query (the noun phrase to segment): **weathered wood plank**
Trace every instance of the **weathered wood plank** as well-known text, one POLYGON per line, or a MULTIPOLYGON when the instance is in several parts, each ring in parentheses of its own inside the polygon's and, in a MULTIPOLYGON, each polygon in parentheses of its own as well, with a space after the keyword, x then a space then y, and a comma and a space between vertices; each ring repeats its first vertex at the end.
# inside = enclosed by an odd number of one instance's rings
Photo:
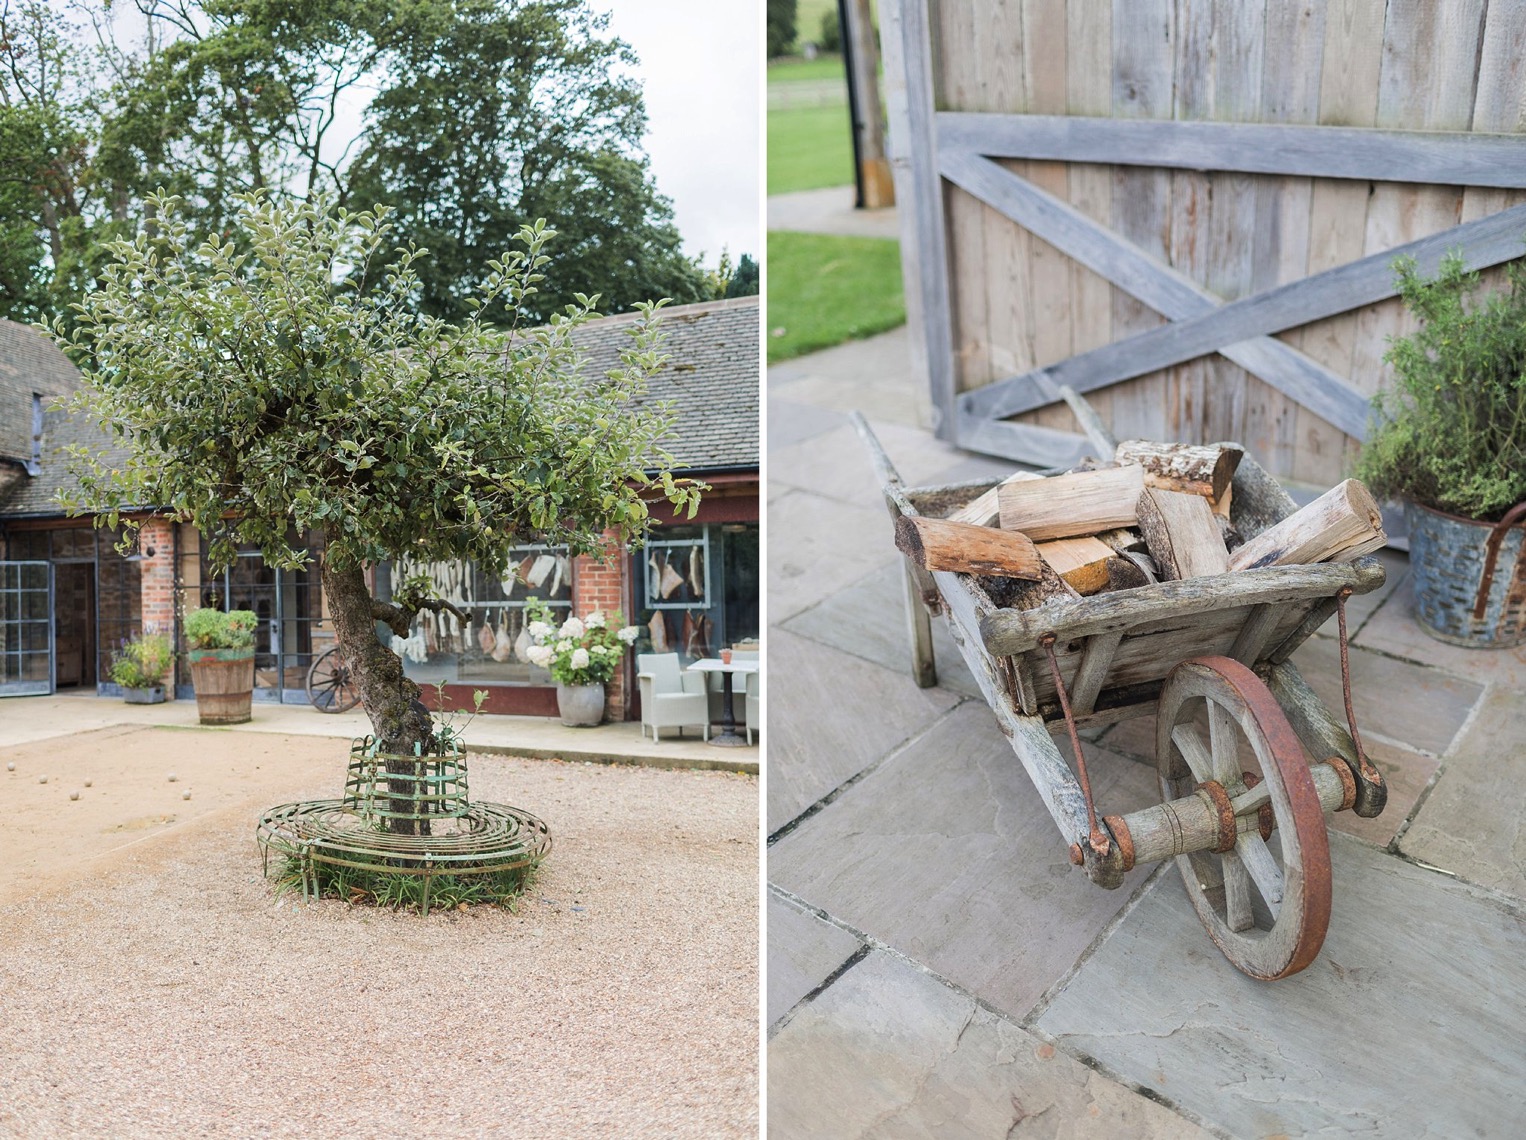
MULTIPOLYGON (((1521 231, 1526 230, 1526 206, 1519 207, 1425 237, 1288 285, 1230 303, 1196 317, 1188 317, 1077 356, 1044 370, 1051 383, 1067 383, 1082 393, 1222 349, 1234 359, 1242 342, 1395 296, 1391 260, 1401 254, 1415 257, 1423 272, 1434 272, 1447 251, 1459 250, 1469 268, 1485 268, 1522 255, 1521 231)), ((1319 383, 1304 388, 1250 366, 1252 370, 1358 439, 1366 434, 1367 400, 1344 383, 1310 363, 1322 376, 1319 383)), ((1027 375, 997 382, 962 398, 961 407, 973 414, 1012 415, 1047 401, 1040 386, 1027 375)), ((953 160, 944 157, 946 171, 953 160)))
POLYGON ((948 256, 942 192, 936 167, 933 94, 927 0, 884 0, 880 7, 886 80, 886 106, 890 129, 890 152, 903 235, 901 246, 904 279, 914 285, 906 290, 908 321, 920 334, 913 338, 928 375, 935 427, 942 439, 953 437, 955 378, 947 272, 948 256))
MULTIPOLYGON (((1065 360, 1044 370, 1054 384, 1065 383, 1083 393, 1217 350, 1306 405, 1329 408, 1329 416, 1364 431, 1367 413, 1366 400, 1348 388, 1342 380, 1281 342, 1254 334, 1200 346, 1174 356, 1152 337, 1174 342, 1178 324, 1205 319, 1256 298, 1221 307, 1213 297, 1183 275, 1147 255, 1126 240, 992 162, 972 154, 954 152, 939 158, 943 175, 1074 258, 1176 322, 1065 360), (1157 345, 1156 357, 1146 369, 1121 364, 1135 358, 1120 346, 1157 345)), ((959 398, 961 408, 975 415, 999 417, 1032 410, 1051 401, 1045 387, 1029 374, 970 391, 959 398)), ((1133 434, 1160 436, 1171 434, 1162 428, 1133 434)), ((1122 432, 1115 417, 1114 434, 1122 432)))
POLYGON ((960 413, 957 418, 954 442, 962 447, 1043 467, 1069 467, 1080 461, 1091 446, 1085 436, 1034 425, 997 420, 960 413))
POLYGON ((1077 716, 1085 716, 1093 711, 1097 699, 1123 635, 1120 630, 1094 636, 1088 640, 1070 688, 1069 697, 1073 713, 1077 716))
POLYGON ((1334 594, 1347 585, 1360 594, 1381 586, 1385 574, 1377 561, 1368 559, 1359 562, 1279 567, 1176 582, 1168 582, 1068 603, 1054 603, 1039 611, 997 610, 985 618, 981 630, 988 652, 999 655, 1023 653, 1033 649, 1046 632, 1063 631, 1067 638, 1089 637, 1097 633, 1124 630, 1144 622, 1176 621, 1224 609, 1267 603, 1275 605, 1334 594))
POLYGON ((935 117, 939 146, 990 156, 1204 171, 1230 171, 1272 175, 1507 188, 1526 188, 1526 156, 1516 135, 1433 130, 1406 130, 1271 123, 1186 121, 1143 121, 1046 115, 1020 115, 945 111, 935 117))

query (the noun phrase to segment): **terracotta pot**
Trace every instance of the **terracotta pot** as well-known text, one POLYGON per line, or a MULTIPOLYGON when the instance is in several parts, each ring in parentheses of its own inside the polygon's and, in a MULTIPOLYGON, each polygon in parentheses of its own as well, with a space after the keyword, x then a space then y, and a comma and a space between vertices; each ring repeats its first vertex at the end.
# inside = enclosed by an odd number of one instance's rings
POLYGON ((1472 648, 1505 648, 1526 642, 1526 519, 1511 525, 1484 523, 1407 501, 1405 514, 1409 537, 1416 620, 1427 634, 1446 643, 1472 648))
POLYGON ((570 727, 589 727, 599 725, 604 719, 605 689, 603 682, 584 685, 567 685, 558 683, 556 687, 558 707, 562 723, 570 727))
POLYGON ((226 725, 249 722, 252 718, 251 708, 254 679, 254 650, 250 649, 195 649, 188 651, 187 658, 191 667, 200 723, 204 725, 226 725))

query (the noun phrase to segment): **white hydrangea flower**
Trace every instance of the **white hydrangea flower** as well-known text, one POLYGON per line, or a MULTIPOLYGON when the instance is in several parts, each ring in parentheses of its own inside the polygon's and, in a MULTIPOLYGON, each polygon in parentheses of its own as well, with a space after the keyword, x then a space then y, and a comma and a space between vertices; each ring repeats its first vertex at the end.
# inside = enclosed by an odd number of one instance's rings
POLYGON ((590 661, 589 653, 584 649, 580 647, 573 651, 570 660, 570 667, 573 669, 581 669, 585 668, 589 665, 590 661))
POLYGON ((542 668, 548 667, 553 657, 552 647, 541 645, 527 647, 526 654, 531 663, 542 668))
POLYGON ((590 648, 591 654, 605 655, 609 652, 608 648, 602 645, 596 645, 590 648))
POLYGON ((616 636, 627 645, 633 645, 639 636, 639 631, 637 626, 628 626, 621 629, 617 632, 616 636))
POLYGON ((572 649, 573 643, 570 639, 563 637, 564 638, 556 643, 555 648, 558 653, 566 652, 572 649))
POLYGON ((569 617, 561 627, 559 633, 562 638, 574 639, 582 637, 586 631, 583 622, 575 617, 569 617))
POLYGON ((587 628, 592 629, 597 629, 604 628, 606 623, 605 616, 602 611, 596 611, 589 614, 583 620, 587 628))
POLYGON ((549 623, 537 620, 529 623, 528 629, 531 637, 537 641, 543 641, 550 637, 554 631, 554 627, 549 623))

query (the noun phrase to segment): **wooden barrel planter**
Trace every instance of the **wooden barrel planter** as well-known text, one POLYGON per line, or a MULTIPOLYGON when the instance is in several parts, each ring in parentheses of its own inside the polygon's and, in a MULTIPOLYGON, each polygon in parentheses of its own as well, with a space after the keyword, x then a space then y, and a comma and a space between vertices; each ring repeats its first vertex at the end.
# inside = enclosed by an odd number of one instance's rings
POLYGON ((252 648, 242 649, 193 649, 188 652, 200 721, 204 725, 231 725, 250 721, 254 678, 254 652, 252 648))

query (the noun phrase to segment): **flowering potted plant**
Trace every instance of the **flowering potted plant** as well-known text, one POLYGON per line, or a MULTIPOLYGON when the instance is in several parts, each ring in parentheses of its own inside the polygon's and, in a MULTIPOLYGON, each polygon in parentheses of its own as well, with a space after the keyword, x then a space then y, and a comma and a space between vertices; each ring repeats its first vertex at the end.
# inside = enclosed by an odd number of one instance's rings
POLYGON ((200 722, 204 724, 235 724, 250 721, 253 688, 254 630, 259 620, 253 611, 236 610, 225 613, 203 607, 187 614, 184 627, 188 650, 186 656, 192 672, 200 722))
POLYGON ((161 634, 146 633, 126 641, 113 659, 110 669, 111 680, 122 688, 125 702, 133 704, 152 704, 165 702, 164 680, 174 663, 174 652, 169 638, 161 634))
POLYGON ((635 626, 622 626, 623 618, 617 613, 607 616, 601 611, 591 612, 581 619, 571 615, 558 626, 546 604, 536 599, 527 604, 528 629, 532 643, 525 654, 532 663, 548 670, 556 683, 558 706, 563 724, 570 726, 592 726, 601 723, 604 714, 605 684, 614 675, 625 649, 635 642, 639 632, 635 626))

